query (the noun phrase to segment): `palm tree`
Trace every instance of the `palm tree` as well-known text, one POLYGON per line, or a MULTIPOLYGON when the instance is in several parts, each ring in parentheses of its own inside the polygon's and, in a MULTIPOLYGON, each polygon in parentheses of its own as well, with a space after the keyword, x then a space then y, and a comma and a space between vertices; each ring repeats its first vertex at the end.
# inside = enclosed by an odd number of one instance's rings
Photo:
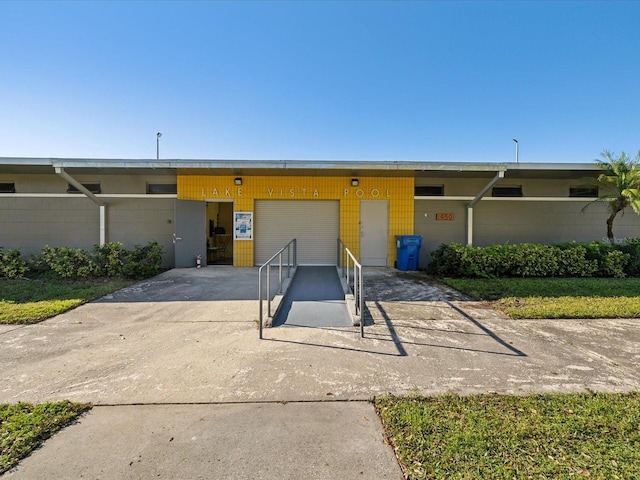
POLYGON ((623 212, 625 208, 630 206, 636 214, 640 214, 640 150, 633 160, 623 152, 616 159, 613 153, 605 150, 602 154, 603 160, 594 160, 603 172, 596 178, 586 180, 592 186, 598 187, 598 198, 585 206, 582 210, 597 202, 603 202, 607 204, 610 215, 607 220, 607 236, 610 243, 614 244, 613 223, 615 218, 619 212, 623 212))

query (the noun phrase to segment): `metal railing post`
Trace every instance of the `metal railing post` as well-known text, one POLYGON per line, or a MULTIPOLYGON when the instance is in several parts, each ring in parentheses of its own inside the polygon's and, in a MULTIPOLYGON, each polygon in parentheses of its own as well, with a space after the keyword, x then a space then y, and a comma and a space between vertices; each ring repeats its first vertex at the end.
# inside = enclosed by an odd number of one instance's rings
POLYGON ((278 293, 282 293, 282 251, 279 255, 279 288, 278 293))
POLYGON ((267 311, 268 317, 271 317, 271 298, 270 291, 271 293, 270 282, 271 276, 270 274, 271 266, 269 263, 267 266, 266 272, 267 278, 266 282, 267 288, 267 311))
POLYGON ((353 264, 353 286, 354 304, 355 315, 360 317, 360 335, 364 339, 364 307, 363 280, 362 265, 356 259, 352 252, 346 246, 342 240, 338 238, 338 267, 341 271, 341 277, 345 277, 347 287, 351 289, 351 261, 353 264))
POLYGON ((262 283, 262 271, 260 268, 259 273, 259 283, 258 287, 259 291, 259 320, 258 318, 259 326, 259 339, 263 339, 263 307, 262 296, 263 292, 262 283))
POLYGON ((283 253, 286 248, 287 252, 287 278, 291 278, 290 269, 292 264, 291 259, 293 254, 293 266, 297 268, 297 240, 293 238, 286 246, 281 249, 262 265, 259 269, 259 276, 258 287, 259 293, 258 297, 259 305, 259 338, 263 339, 263 320, 264 316, 263 303, 263 298, 264 292, 262 274, 264 269, 266 272, 267 317, 271 318, 271 267, 277 256, 278 259, 278 276, 279 280, 278 293, 282 293, 283 287, 283 253))
POLYGON ((364 327, 365 317, 363 309, 363 285, 362 268, 360 265, 359 272, 359 280, 358 284, 359 296, 359 304, 360 324, 360 328, 361 338, 364 338, 364 327))

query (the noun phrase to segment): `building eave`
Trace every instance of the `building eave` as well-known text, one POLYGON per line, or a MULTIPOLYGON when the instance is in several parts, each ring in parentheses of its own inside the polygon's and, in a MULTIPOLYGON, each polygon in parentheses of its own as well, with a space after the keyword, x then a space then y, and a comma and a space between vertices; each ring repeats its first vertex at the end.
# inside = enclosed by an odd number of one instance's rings
POLYGON ((83 169, 166 170, 184 171, 221 170, 235 171, 254 170, 274 171, 295 170, 345 171, 352 174, 371 172, 414 172, 418 176, 433 174, 438 175, 454 176, 458 173, 475 174, 502 172, 508 172, 515 176, 535 176, 539 174, 551 175, 562 172, 566 174, 579 172, 586 173, 598 171, 598 166, 591 163, 540 163, 442 162, 396 161, 338 160, 245 160, 223 159, 103 159, 81 158, 36 158, 0 157, 0 166, 15 168, 49 167, 54 168, 83 169))

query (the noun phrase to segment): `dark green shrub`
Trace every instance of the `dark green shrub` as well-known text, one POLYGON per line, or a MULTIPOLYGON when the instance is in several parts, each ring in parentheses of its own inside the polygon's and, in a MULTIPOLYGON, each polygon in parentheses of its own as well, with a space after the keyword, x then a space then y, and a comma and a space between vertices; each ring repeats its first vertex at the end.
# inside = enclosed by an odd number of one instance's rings
POLYGON ((616 246, 621 251, 630 255, 629 262, 626 268, 627 274, 631 276, 640 276, 640 238, 629 238, 622 244, 616 246))
POLYGON ((32 269, 46 275, 70 279, 92 277, 115 277, 122 276, 135 279, 146 278, 157 274, 160 270, 163 248, 158 242, 151 242, 145 246, 136 246, 132 251, 124 249, 120 242, 110 242, 101 246, 95 245, 93 255, 82 249, 63 247, 55 247, 44 246, 39 256, 32 258, 32 269))
POLYGON ((635 245, 632 240, 630 244, 611 244, 608 242, 594 242, 584 244, 587 251, 586 258, 596 261, 598 266, 596 275, 606 277, 623 277, 629 275, 636 275, 638 272, 638 263, 640 260, 637 255, 640 247, 635 245))
POLYGON ((470 247, 472 248, 464 248, 461 250, 460 263, 459 268, 463 275, 467 276, 484 278, 492 276, 491 273, 493 270, 492 260, 491 256, 488 252, 481 249, 470 247))
POLYGON ((122 243, 118 242, 108 242, 101 246, 97 245, 94 245, 94 250, 95 254, 94 261, 96 264, 96 276, 115 277, 122 276, 124 266, 128 253, 123 247, 122 243))
POLYGON ((487 251, 492 258, 491 262, 486 264, 487 267, 491 267, 491 275, 488 271, 486 276, 491 277, 511 276, 514 268, 514 262, 517 260, 514 254, 514 245, 508 244, 497 244, 482 248, 482 249, 487 251))
POLYGON ((159 243, 154 241, 144 246, 136 245, 134 250, 127 252, 126 260, 123 269, 123 274, 129 278, 138 279, 147 278, 158 274, 161 267, 163 248, 159 243))
POLYGON ((449 244, 441 244, 435 251, 431 252, 432 261, 427 269, 434 274, 444 276, 460 276, 462 252, 469 247, 454 242, 449 244))
POLYGON ((597 260, 591 260, 586 257, 586 249, 583 245, 573 242, 568 244, 564 244, 557 246, 559 250, 558 256, 559 276, 580 277, 591 277, 595 275, 598 270, 598 264, 597 260))
POLYGON ((615 247, 607 242, 602 242, 595 241, 582 244, 586 250, 585 257, 589 260, 595 260, 599 266, 603 264, 609 252, 613 250, 615 247))
POLYGON ((455 242, 448 244, 441 244, 437 249, 430 252, 431 260, 427 266, 426 270, 429 274, 446 277, 456 277, 461 276, 459 267, 460 263, 461 252, 464 247, 460 244, 455 242))
POLYGON ((589 277, 593 276, 618 277, 640 274, 640 240, 635 239, 622 245, 612 245, 606 242, 594 242, 582 243, 572 242, 555 245, 533 244, 504 244, 481 247, 465 246, 455 243, 441 246, 431 254, 432 262, 428 269, 430 273, 444 276, 478 278, 505 277, 545 277, 568 276, 589 277))
POLYGON ((35 261, 36 268, 42 269, 45 273, 49 272, 61 278, 84 278, 92 276, 96 273, 96 265, 93 258, 87 251, 78 248, 60 247, 52 247, 45 245, 40 254, 35 261))
POLYGON ((619 250, 615 249, 608 252, 601 266, 600 270, 603 276, 621 278, 626 277, 626 268, 630 261, 631 256, 630 255, 619 250))
POLYGON ((436 250, 431 253, 432 261, 427 270, 431 273, 443 276, 457 276, 481 278, 493 278, 497 276, 508 275, 510 270, 507 252, 510 245, 496 245, 489 247, 479 247, 465 246, 457 243, 443 244, 436 250))
POLYGON ((22 258, 20 249, 8 249, 6 252, 0 247, 0 277, 13 278, 21 278, 29 269, 26 262, 22 258))
POLYGON ((476 276, 482 278, 494 278, 498 276, 505 275, 510 269, 508 250, 509 245, 496 245, 491 248, 475 247, 471 247, 463 250, 462 258, 466 261, 465 268, 465 276, 476 276))
POLYGON ((540 277, 557 276, 559 272, 558 255, 557 249, 546 245, 532 244, 528 244, 511 245, 510 252, 511 257, 510 262, 512 266, 509 276, 528 277, 540 277))

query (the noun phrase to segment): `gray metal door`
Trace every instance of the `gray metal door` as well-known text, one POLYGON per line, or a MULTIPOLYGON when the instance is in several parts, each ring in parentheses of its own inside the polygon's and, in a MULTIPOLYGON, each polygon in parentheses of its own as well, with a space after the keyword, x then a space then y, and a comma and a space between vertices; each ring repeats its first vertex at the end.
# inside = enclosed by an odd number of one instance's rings
POLYGON ((206 255, 207 251, 206 244, 207 235, 206 228, 206 203, 202 201, 180 200, 176 200, 175 209, 174 233, 175 253, 175 268, 196 267, 196 259, 197 255, 201 256, 202 266, 206 265, 206 255))
POLYGON ((362 200, 360 204, 360 261, 363 266, 387 266, 389 244, 388 231, 388 201, 384 200, 362 200))

